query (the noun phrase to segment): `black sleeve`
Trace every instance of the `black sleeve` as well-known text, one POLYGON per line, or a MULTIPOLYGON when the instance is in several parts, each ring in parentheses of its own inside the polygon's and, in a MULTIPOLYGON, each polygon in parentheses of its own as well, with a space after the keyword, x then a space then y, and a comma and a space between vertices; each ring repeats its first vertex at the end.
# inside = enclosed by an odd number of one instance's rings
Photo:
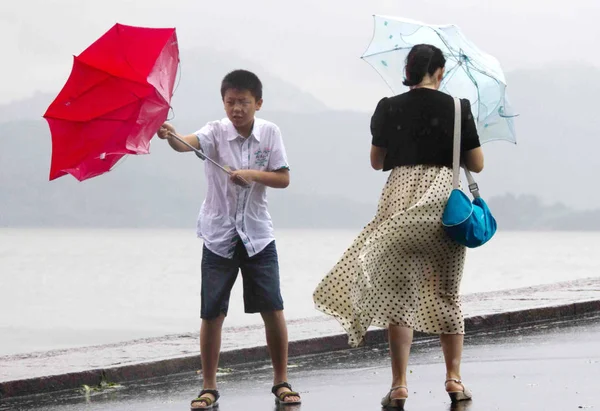
POLYGON ((386 131, 386 124, 387 114, 389 110, 389 103, 388 98, 382 98, 379 102, 371 119, 371 123, 370 125, 372 137, 372 145, 383 148, 387 148, 388 142, 388 137, 386 131))
POLYGON ((474 118, 471 109, 471 105, 468 99, 461 99, 462 120, 462 124, 461 147, 462 152, 468 151, 477 148, 481 146, 478 135, 474 118))

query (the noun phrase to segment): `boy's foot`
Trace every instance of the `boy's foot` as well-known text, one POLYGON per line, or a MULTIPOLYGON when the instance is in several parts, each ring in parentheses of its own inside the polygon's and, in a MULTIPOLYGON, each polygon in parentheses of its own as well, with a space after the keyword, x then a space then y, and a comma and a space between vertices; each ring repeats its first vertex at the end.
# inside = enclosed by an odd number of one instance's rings
POLYGON ((272 392, 276 397, 276 401, 280 404, 301 404, 301 397, 297 392, 293 391, 291 386, 288 382, 284 382, 276 385, 272 388, 272 392))
POLYGON ((191 410, 202 410, 211 409, 215 407, 220 396, 217 390, 208 389, 204 389, 199 393, 198 397, 191 402, 191 410))

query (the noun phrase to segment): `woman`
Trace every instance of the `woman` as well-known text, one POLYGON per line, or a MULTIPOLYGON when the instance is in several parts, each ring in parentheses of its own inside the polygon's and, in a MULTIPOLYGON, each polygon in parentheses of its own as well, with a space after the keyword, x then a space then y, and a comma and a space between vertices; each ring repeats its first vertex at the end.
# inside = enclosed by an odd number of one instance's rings
MULTIPOLYGON (((381 196, 376 216, 365 228, 337 264, 318 286, 313 295, 317 309, 337 318, 348 334, 350 346, 359 346, 370 325, 388 328, 393 379, 391 389, 381 402, 385 407, 402 408, 408 396, 406 371, 414 330, 428 333, 439 334, 446 365, 445 387, 453 402, 470 399, 471 395, 461 381, 460 366, 464 334, 464 323, 459 294, 466 249, 449 238, 444 232, 441 217, 452 187, 452 170, 454 103, 451 96, 438 91, 444 75, 445 59, 440 49, 430 45, 416 45, 406 59, 406 84, 411 91, 389 98, 382 98, 371 119, 372 145, 370 154, 372 167, 376 170, 391 171, 381 196)), ((469 170, 479 173, 483 168, 483 154, 468 100, 461 100, 462 114, 462 161, 469 170)))

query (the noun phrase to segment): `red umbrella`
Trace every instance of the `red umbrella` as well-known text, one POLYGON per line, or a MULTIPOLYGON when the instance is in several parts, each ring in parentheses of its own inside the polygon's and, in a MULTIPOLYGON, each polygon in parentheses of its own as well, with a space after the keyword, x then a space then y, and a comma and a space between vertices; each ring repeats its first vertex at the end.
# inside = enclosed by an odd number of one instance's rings
POLYGON ((49 124, 52 136, 52 155, 50 181, 69 173, 80 181, 108 172, 125 154, 148 154, 150 141, 163 122, 167 119, 179 60, 179 54, 175 29, 163 29, 135 27, 117 24, 75 58, 71 74, 63 88, 44 115, 49 124))

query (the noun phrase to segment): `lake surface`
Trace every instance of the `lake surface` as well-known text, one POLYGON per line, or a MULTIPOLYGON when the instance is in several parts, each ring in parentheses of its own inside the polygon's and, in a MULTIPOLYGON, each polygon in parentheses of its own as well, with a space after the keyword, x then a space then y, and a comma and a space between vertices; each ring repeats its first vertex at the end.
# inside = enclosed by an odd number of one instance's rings
MULTIPOLYGON (((197 331, 200 321, 200 268, 202 244, 193 230, 155 230, 0 229, 0 355, 123 341, 131 339, 197 331)), ((551 283, 600 275, 600 233, 524 232, 501 232, 482 249, 469 250, 462 287, 463 293, 499 290, 551 283)), ((282 289, 288 320, 321 315, 313 308, 312 291, 358 234, 358 230, 278 230, 276 234, 280 257, 282 289)), ((260 316, 243 314, 241 279, 238 280, 232 293, 227 327, 261 323, 260 316)))

